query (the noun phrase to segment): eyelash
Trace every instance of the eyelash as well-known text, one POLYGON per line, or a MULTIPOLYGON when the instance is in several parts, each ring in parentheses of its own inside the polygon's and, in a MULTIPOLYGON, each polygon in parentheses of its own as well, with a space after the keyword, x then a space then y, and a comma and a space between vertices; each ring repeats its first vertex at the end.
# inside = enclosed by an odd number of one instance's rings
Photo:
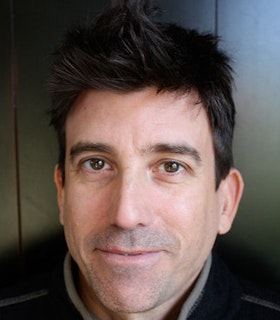
MULTIPOLYGON (((170 177, 178 175, 181 173, 188 172, 192 172, 192 169, 187 165, 175 160, 162 160, 157 164, 155 165, 153 170, 151 170, 155 173, 158 172, 166 176, 170 176, 170 177), (171 171, 167 171, 168 165, 170 169, 171 167, 171 171), (172 166, 175 167, 175 171, 172 171, 172 166)), ((79 166, 81 170, 86 172, 90 174, 91 173, 99 174, 104 173, 106 172, 103 172, 109 170, 107 171, 113 170, 113 167, 107 160, 100 157, 94 157, 86 159, 80 161, 79 166), (92 163, 98 165, 98 161, 101 166, 100 168, 93 168, 92 163)))
POLYGON ((84 167, 86 171, 96 172, 100 172, 111 168, 107 161, 101 158, 89 158, 91 159, 82 160, 80 165, 83 169, 84 167), (101 166, 103 167, 94 169, 92 165, 91 165, 92 163, 97 166, 98 164, 98 163, 102 162, 101 166))
POLYGON ((170 175, 174 175, 178 174, 182 171, 190 171, 188 170, 190 169, 181 163, 177 161, 173 160, 167 160, 163 162, 157 167, 161 170, 161 167, 165 174, 170 175), (168 171, 167 168, 168 164, 171 168, 175 166, 176 166, 175 171, 168 171))

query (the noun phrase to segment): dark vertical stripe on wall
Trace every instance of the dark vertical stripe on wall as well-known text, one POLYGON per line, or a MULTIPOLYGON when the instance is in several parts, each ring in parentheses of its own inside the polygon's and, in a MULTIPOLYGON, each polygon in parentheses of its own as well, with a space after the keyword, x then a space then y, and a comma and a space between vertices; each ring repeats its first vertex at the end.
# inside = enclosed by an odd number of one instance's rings
POLYGON ((214 16, 214 32, 215 36, 218 36, 218 0, 215 0, 215 7, 214 11, 215 9, 214 16))
POLYGON ((23 251, 22 228, 21 198, 20 177, 19 155, 18 122, 17 100, 18 78, 18 64, 15 39, 15 22, 14 1, 10 0, 10 17, 11 39, 11 103, 13 111, 13 119, 14 141, 15 169, 16 181, 16 190, 17 208, 18 230, 18 242, 19 260, 21 269, 23 269, 23 251))

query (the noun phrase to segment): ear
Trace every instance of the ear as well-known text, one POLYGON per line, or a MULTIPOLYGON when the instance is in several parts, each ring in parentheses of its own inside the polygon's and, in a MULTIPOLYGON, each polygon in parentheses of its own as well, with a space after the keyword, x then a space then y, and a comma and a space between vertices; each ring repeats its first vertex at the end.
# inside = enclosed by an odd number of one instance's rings
POLYGON ((221 213, 218 231, 219 234, 224 234, 228 232, 231 228, 234 219, 236 215, 240 200, 243 192, 244 184, 242 177, 240 173, 237 169, 232 168, 226 178, 222 180, 218 190, 221 195, 221 213))
POLYGON ((60 213, 59 216, 59 220, 62 225, 64 224, 64 214, 63 210, 64 206, 64 187, 62 174, 61 170, 58 165, 55 166, 54 175, 54 180, 57 190, 57 200, 60 213))

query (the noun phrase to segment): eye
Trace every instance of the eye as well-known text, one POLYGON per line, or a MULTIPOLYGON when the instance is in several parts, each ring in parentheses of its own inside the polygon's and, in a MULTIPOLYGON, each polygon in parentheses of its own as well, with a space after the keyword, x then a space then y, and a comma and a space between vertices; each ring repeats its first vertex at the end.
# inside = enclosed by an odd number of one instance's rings
POLYGON ((109 169, 110 167, 108 163, 102 159, 98 158, 92 158, 85 161, 84 161, 83 165, 87 170, 92 171, 100 171, 105 169, 109 169))
POLYGON ((185 180, 190 173, 191 172, 187 164, 177 161, 170 159, 171 160, 167 159, 163 160, 160 160, 160 162, 156 164, 153 168, 154 177, 160 181, 168 182, 173 183, 178 183, 185 180))
POLYGON ((171 160, 170 160, 162 163, 161 164, 159 167, 159 171, 161 171, 166 174, 173 174, 180 173, 182 171, 187 170, 185 166, 179 162, 171 160))
POLYGON ((181 168, 182 170, 182 164, 181 166, 178 162, 172 161, 168 161, 169 162, 165 162, 163 165, 164 170, 169 173, 175 173, 179 171, 181 168))

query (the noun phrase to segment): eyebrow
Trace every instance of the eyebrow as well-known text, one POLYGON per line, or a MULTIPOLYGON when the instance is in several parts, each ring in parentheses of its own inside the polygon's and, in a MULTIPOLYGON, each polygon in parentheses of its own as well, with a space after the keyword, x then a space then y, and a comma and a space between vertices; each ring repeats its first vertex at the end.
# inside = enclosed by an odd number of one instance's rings
POLYGON ((82 153, 87 152, 94 152, 111 153, 115 153, 113 148, 110 146, 106 144, 100 143, 84 142, 80 142, 71 147, 70 152, 70 160, 73 161, 76 156, 82 153))
POLYGON ((201 157, 199 151, 192 147, 187 144, 180 144, 176 145, 170 144, 156 144, 146 149, 145 152, 150 153, 164 153, 177 154, 189 156, 194 159, 197 163, 201 163, 201 157))
MULTIPOLYGON (((160 143, 153 145, 149 146, 143 149, 143 154, 160 153, 177 154, 189 156, 195 160, 199 164, 201 161, 201 157, 199 151, 187 144, 177 144, 160 143)), ((102 143, 84 142, 80 142, 71 147, 70 152, 70 160, 73 161, 76 156, 84 152, 98 152, 111 154, 115 155, 116 153, 115 148, 107 144, 102 143)))

